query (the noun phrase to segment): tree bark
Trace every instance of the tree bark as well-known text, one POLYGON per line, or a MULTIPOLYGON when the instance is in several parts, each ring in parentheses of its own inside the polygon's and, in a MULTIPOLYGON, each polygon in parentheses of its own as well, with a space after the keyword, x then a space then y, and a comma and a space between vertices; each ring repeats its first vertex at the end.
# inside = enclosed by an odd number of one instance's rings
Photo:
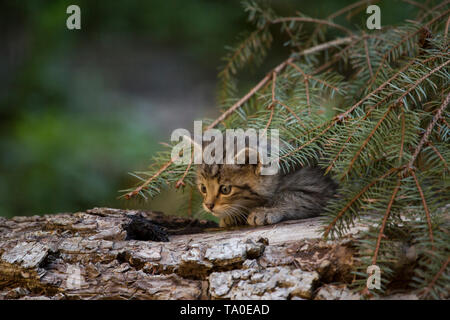
POLYGON ((0 299, 309 299, 330 295, 327 284, 333 282, 349 282, 352 278, 350 271, 354 263, 354 251, 351 234, 359 231, 363 226, 356 225, 347 237, 340 241, 328 242, 321 240, 322 225, 319 218, 285 222, 275 225, 255 228, 249 227, 221 230, 211 222, 180 218, 147 211, 95 208, 84 212, 28 217, 0 218, 0 299), (328 295, 317 294, 325 290, 328 295))

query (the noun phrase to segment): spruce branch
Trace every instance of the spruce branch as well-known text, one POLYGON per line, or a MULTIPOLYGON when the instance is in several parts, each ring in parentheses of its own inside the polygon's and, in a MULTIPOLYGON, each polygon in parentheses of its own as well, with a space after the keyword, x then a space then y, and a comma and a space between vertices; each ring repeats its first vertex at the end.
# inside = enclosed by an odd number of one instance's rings
POLYGON ((233 112, 239 108, 253 96, 257 92, 265 85, 270 81, 274 73, 278 73, 285 68, 288 64, 293 62, 298 57, 311 54, 328 49, 329 48, 337 46, 341 44, 347 43, 352 41, 355 37, 348 37, 335 40, 306 49, 292 57, 288 58, 277 66, 263 78, 246 94, 238 101, 224 112, 205 129, 210 129, 215 127, 222 121, 228 118, 233 112))
POLYGON ((299 124, 304 128, 306 128, 306 127, 303 122, 295 112, 289 106, 282 102, 278 100, 275 100, 276 105, 277 104, 280 104, 282 106, 292 114, 296 119, 299 124))
POLYGON ((427 28, 444 17, 450 13, 450 10, 447 10, 443 13, 442 13, 430 21, 423 25, 413 33, 409 33, 405 36, 396 45, 386 52, 382 58, 378 68, 377 69, 373 77, 372 77, 368 86, 370 89, 374 83, 377 77, 387 61, 393 52, 393 51, 397 49, 407 41, 416 36, 426 28, 427 28))
POLYGON ((185 185, 184 180, 190 169, 193 162, 194 155, 192 154, 189 161, 185 171, 184 172, 181 178, 176 182, 175 187, 176 188, 178 188, 185 185))
POLYGON ((286 60, 273 69, 273 71, 269 72, 264 78, 245 95, 238 101, 224 112, 215 120, 207 127, 207 130, 215 127, 222 121, 228 118, 233 112, 239 108, 253 96, 260 89, 272 78, 273 74, 279 72, 286 67, 289 61, 293 61, 292 57, 286 60))
POLYGON ((450 26, 450 16, 449 16, 446 23, 444 37, 446 40, 447 42, 449 28, 450 26))
POLYGON ((367 65, 369 69, 371 78, 373 78, 373 74, 372 65, 370 58, 368 45, 367 43, 367 39, 364 35, 364 40, 363 38, 364 43, 364 47, 367 61, 367 65))
MULTIPOLYGON (((367 6, 369 4, 374 4, 380 1, 378 0, 360 0, 341 9, 337 11, 325 18, 325 20, 330 21, 338 17, 347 12, 359 7, 367 6)), ((319 23, 314 30, 308 42, 307 41, 307 45, 310 45, 312 41, 316 38, 316 36, 320 29, 321 25, 319 23)))
POLYGON ((361 39, 361 37, 353 36, 348 36, 350 37, 338 38, 338 39, 323 43, 310 48, 304 50, 298 53, 295 53, 295 56, 302 56, 312 54, 318 52, 323 51, 330 48, 339 46, 340 45, 350 43, 357 40, 361 39))
POLYGON ((376 265, 381 242, 386 225, 388 219, 391 211, 392 206, 395 200, 401 184, 401 179, 400 175, 397 179, 397 182, 395 187, 393 191, 384 215, 382 222, 382 224, 378 233, 378 236, 373 256, 372 261, 372 265, 376 265))
POLYGON ((398 168, 391 168, 385 173, 378 177, 373 180, 363 188, 362 188, 360 192, 348 202, 346 204, 336 215, 332 221, 325 227, 323 237, 327 238, 329 234, 339 220, 356 201, 373 186, 380 181, 384 180, 386 178, 395 172, 401 170, 398 168))
POLYGON ((236 74, 237 70, 238 69, 234 66, 238 63, 238 59, 243 64, 250 59, 250 52, 243 58, 244 50, 248 48, 253 45, 253 47, 260 47, 255 44, 257 40, 257 36, 262 32, 262 29, 258 29, 253 32, 239 45, 237 49, 235 49, 230 57, 226 59, 227 63, 219 74, 219 78, 223 74, 227 79, 230 74, 236 74))
POLYGON ((274 112, 274 106, 272 105, 268 107, 271 109, 269 110, 271 110, 269 118, 266 125, 264 129, 264 131, 263 136, 266 133, 271 124, 273 118, 274 112))
MULTIPOLYGON (((351 107, 346 111, 337 117, 340 119, 347 118, 355 109, 359 107, 366 101, 371 97, 375 97, 377 93, 378 93, 384 89, 396 79, 404 72, 410 68, 413 64, 417 63, 417 61, 413 59, 411 61, 404 66, 392 76, 382 84, 368 94, 362 99, 360 100, 351 107)), ((437 59, 439 56, 434 56, 429 58, 422 62, 422 64, 424 64, 430 61, 437 59)), ((423 81, 424 80, 417 82, 419 83, 423 81)))
POLYGON ((331 20, 347 12, 357 8, 367 6, 379 2, 379 0, 361 0, 347 6, 343 8, 328 16, 326 20, 331 20))
POLYGON ((435 285, 437 281, 441 276, 446 269, 448 265, 450 262, 450 257, 447 258, 447 259, 434 277, 430 283, 424 291, 421 296, 424 297, 428 296, 428 295, 432 289, 435 285))
POLYGON ((340 30, 350 35, 354 35, 352 31, 342 26, 326 20, 317 19, 313 18, 305 17, 285 17, 281 18, 278 18, 271 21, 269 21, 273 24, 275 24, 287 22, 307 22, 326 25, 340 30))
MULTIPOLYGON (((433 129, 436 124, 442 116, 443 111, 444 111, 450 102, 450 92, 446 97, 440 108, 438 110, 436 114, 433 118, 433 119, 428 126, 423 136, 415 150, 411 159, 408 164, 407 168, 413 168, 413 165, 417 157, 421 151, 423 146, 427 143, 433 129)), ((450 60, 446 61, 450 63, 450 60)))
POLYGON ((341 50, 333 55, 330 60, 326 62, 320 66, 314 71, 310 74, 314 75, 319 73, 336 64, 337 62, 343 58, 344 54, 348 53, 348 51, 356 46, 360 42, 361 38, 353 38, 354 42, 350 37, 350 44, 349 44, 341 50))
MULTIPOLYGON (((344 112, 338 115, 331 121, 329 126, 315 137, 301 146, 282 157, 283 158, 301 150, 316 140, 330 129, 335 123, 344 119, 352 112, 370 97, 375 95, 375 94, 383 89, 412 65, 412 64, 417 62, 414 59, 402 68, 389 79, 370 93, 364 98, 344 112)), ((356 160, 362 151, 390 111, 393 106, 392 104, 388 109, 383 117, 379 121, 369 135, 352 159, 348 168, 343 176, 344 178, 352 168, 356 160)), ((441 69, 448 64, 450 60, 449 60, 432 70, 417 81, 399 98, 397 100, 396 104, 400 105, 404 102, 401 100, 421 83, 433 74, 441 69)), ((377 103, 376 107, 395 94, 393 92, 377 103)), ((438 57, 431 57, 423 62, 428 62, 437 58, 438 57)), ((371 108, 364 118, 365 119, 370 113, 373 108, 371 108)), ((330 165, 327 171, 331 170, 334 161, 330 165)), ((347 141, 351 140, 351 134, 347 141)), ((338 153, 337 158, 342 151, 338 153)), ((345 143, 342 148, 345 148, 345 143)))
POLYGON ((450 60, 447 60, 447 61, 440 65, 435 68, 423 76, 419 79, 411 86, 397 99, 397 103, 399 104, 405 101, 402 100, 408 95, 415 89, 416 89, 419 84, 420 84, 432 75, 437 72, 441 69, 446 66, 450 63, 450 60))
MULTIPOLYGON (((445 298, 445 282, 448 278, 448 218, 442 208, 450 201, 448 190, 448 167, 450 131, 447 108, 450 98, 449 86, 448 17, 449 10, 445 10, 442 3, 428 10, 429 2, 422 7, 414 5, 415 0, 408 2, 424 11, 416 21, 371 32, 343 30, 331 20, 344 13, 357 11, 369 2, 359 1, 322 20, 302 16, 281 18, 271 10, 250 1, 245 7, 255 28, 226 57, 219 84, 225 99, 220 101, 221 115, 207 124, 204 130, 218 127, 222 130, 230 128, 279 129, 281 144, 279 159, 280 168, 286 173, 298 165, 316 164, 325 169, 325 173, 340 181, 339 196, 328 203, 323 232, 324 237, 343 235, 357 218, 370 227, 359 244, 358 269, 364 273, 367 266, 377 261, 383 272, 382 292, 394 278, 393 266, 399 259, 392 245, 396 241, 406 241, 415 245, 419 253, 412 284, 435 298, 445 298), (269 50, 262 38, 278 27, 281 33, 289 38, 291 54, 272 69, 243 96, 237 97, 237 81, 239 71, 262 60, 266 52, 258 52, 258 47, 269 50), (344 37, 325 40, 328 35, 320 32, 331 27, 350 35, 344 37), (315 32, 307 40, 303 27, 307 23, 313 23, 315 32), (374 228, 372 218, 381 219, 374 228)), ((188 212, 192 213, 194 199, 200 209, 200 196, 195 192, 192 159, 189 164, 177 165, 167 152, 156 155, 149 171, 135 173, 140 185, 125 192, 127 197, 148 194, 153 197, 163 185, 173 184, 177 187, 189 187, 188 212)), ((362 289, 366 284, 365 274, 357 273, 355 285, 362 289)))
POLYGON ((132 191, 126 194, 124 198, 129 199, 141 193, 141 191, 145 189, 151 182, 161 175, 162 172, 166 171, 167 168, 173 163, 173 159, 171 159, 165 163, 155 174, 146 180, 132 191))
POLYGON ((427 143, 428 146, 432 148, 432 149, 442 162, 444 164, 445 170, 448 170, 448 166, 446 161, 445 159, 435 146, 429 141, 427 143))
POLYGON ((325 129, 311 139, 306 142, 300 146, 280 157, 280 160, 288 157, 296 153, 297 153, 303 149, 317 140, 331 129, 335 123, 335 121, 331 121, 326 127, 325 129))
POLYGON ((410 174, 411 174, 415 182, 416 186, 421 198, 426 215, 426 216, 429 229, 430 242, 431 240, 433 250, 435 250, 434 243, 431 221, 431 217, 430 213, 425 197, 422 189, 415 173, 414 174, 414 170, 410 170, 410 174))
POLYGON ((351 170, 355 162, 360 155, 363 150, 367 145, 382 123, 386 118, 391 111, 394 106, 395 105, 390 105, 387 110, 380 119, 372 130, 368 136, 363 142, 361 146, 355 154, 351 160, 349 165, 342 178, 341 181, 345 178, 344 177, 348 175, 350 170, 351 170))
POLYGON ((424 13, 422 14, 420 19, 417 21, 419 22, 423 21, 427 16, 433 13, 439 12, 440 9, 445 6, 449 4, 450 4, 450 0, 446 0, 444 1, 438 5, 428 10, 424 13))
MULTIPOLYGON (((376 104, 370 107, 362 118, 360 122, 357 126, 355 126, 352 132, 348 137, 344 144, 343 143, 341 148, 329 165, 326 170, 325 173, 327 173, 331 171, 335 163, 339 157, 342 153, 348 146, 349 141, 353 138, 357 131, 357 130, 361 128, 363 121, 367 119, 375 109, 393 95, 393 93, 391 93, 383 99, 381 100, 376 104)), ((400 155, 400 159, 402 155, 403 145, 403 141, 402 141, 400 155)), ((341 116, 338 116, 337 119, 342 119, 345 117, 341 116)), ((403 139, 404 135, 402 135, 402 139, 403 139)))
POLYGON ((304 71, 294 64, 293 63, 289 63, 289 65, 295 69, 297 69, 303 76, 306 92, 306 98, 309 114, 310 112, 310 103, 309 86, 309 81, 308 76, 304 71))
MULTIPOLYGON (((278 73, 286 67, 289 62, 293 62, 296 57, 291 57, 281 63, 270 72, 253 87, 250 91, 224 112, 209 125, 206 130, 216 127, 217 125, 225 120, 245 103, 252 97, 266 84, 270 81, 274 73, 278 73)), ((172 159, 162 165, 162 166, 155 175, 151 177, 131 191, 126 194, 124 198, 129 199, 139 194, 144 189, 172 164, 172 159)), ((297 55, 300 56, 311 54, 328 49, 328 48, 337 46, 337 45, 349 42, 354 38, 348 36, 347 38, 337 39, 305 50, 297 55)))
POLYGON ((323 84, 328 87, 336 91, 340 91, 340 89, 338 87, 334 86, 329 83, 310 74, 307 74, 295 64, 291 62, 287 63, 293 68, 297 70, 301 73, 302 73, 305 82, 309 82, 310 79, 312 79, 323 84))

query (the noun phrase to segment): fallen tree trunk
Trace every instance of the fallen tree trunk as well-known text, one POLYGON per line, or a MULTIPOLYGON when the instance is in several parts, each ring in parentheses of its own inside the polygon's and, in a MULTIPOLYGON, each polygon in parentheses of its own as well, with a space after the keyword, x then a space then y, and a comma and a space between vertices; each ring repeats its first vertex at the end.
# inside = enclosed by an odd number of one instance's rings
MULTIPOLYGON (((84 212, 28 217, 0 218, 0 299, 312 299, 360 298, 344 288, 327 285, 333 282, 345 283, 352 279, 351 271, 354 261, 351 237, 337 242, 326 242, 320 239, 321 224, 319 218, 285 222, 275 225, 256 228, 247 227, 230 230, 220 230, 211 222, 169 217, 153 212, 104 208, 95 208, 84 212)), ((358 232, 363 226, 356 226, 350 233, 358 232)))

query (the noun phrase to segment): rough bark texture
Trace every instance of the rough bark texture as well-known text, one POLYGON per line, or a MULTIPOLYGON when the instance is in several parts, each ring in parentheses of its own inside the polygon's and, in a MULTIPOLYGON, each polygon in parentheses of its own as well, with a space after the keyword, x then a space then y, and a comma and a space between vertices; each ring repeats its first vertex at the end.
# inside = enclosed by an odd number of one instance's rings
MULTIPOLYGON (((219 230, 210 222, 169 217, 153 212, 104 208, 95 208, 84 212, 28 217, 0 218, 0 299, 314 299, 359 298, 341 287, 334 287, 328 283, 351 281, 350 270, 353 264, 353 251, 351 237, 338 242, 325 242, 320 239, 320 218, 286 222, 268 227, 219 230)), ((362 227, 356 226, 351 232, 356 232, 362 227)))

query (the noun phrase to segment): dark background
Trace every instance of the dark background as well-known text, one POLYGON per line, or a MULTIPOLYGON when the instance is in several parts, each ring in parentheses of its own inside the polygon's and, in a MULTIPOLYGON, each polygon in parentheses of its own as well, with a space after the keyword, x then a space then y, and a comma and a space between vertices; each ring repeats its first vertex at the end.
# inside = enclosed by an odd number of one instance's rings
MULTIPOLYGON (((145 169, 149 165, 151 156, 161 147, 158 142, 169 140, 172 130, 182 127, 192 131, 193 120, 219 115, 215 102, 217 71, 222 64, 221 57, 226 54, 225 46, 235 44, 237 34, 252 27, 246 23, 246 16, 239 1, 186 0, 156 1, 121 0, 115 1, 0 0, 0 216, 26 215, 83 210, 95 206, 107 206, 127 208, 144 207, 158 209, 171 213, 179 203, 170 191, 149 204, 138 201, 117 200, 118 190, 128 188, 137 181, 126 172, 145 169), (66 28, 66 8, 71 4, 80 5, 82 29, 73 31, 66 28)), ((278 0, 272 2, 277 12, 292 16, 297 10, 314 17, 323 18, 354 1, 319 0, 315 1, 278 0)), ((382 25, 398 23, 410 16, 414 7, 400 0, 378 2, 382 10, 382 25)), ((289 55, 289 50, 276 41, 274 51, 261 70, 246 74, 240 84, 243 91, 279 60, 289 55)), ((341 18, 336 21, 350 27, 364 27, 363 13, 349 21, 341 18)))

